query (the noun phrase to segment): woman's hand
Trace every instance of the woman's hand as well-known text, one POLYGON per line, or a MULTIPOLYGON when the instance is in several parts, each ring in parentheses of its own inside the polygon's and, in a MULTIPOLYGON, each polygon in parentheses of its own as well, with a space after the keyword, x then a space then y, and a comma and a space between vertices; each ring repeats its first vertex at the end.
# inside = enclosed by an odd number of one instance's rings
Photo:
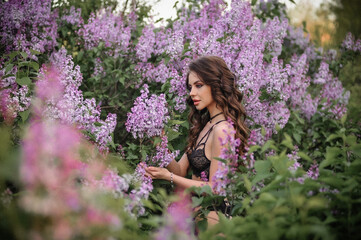
POLYGON ((170 174, 169 170, 165 168, 153 167, 149 167, 145 169, 147 174, 153 179, 161 179, 170 181, 170 174))

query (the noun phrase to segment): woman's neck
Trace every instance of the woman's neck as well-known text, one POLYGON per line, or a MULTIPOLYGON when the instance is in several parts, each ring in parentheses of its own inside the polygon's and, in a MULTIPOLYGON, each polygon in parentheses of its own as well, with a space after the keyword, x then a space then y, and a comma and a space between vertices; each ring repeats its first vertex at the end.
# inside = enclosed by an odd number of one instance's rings
POLYGON ((210 115, 210 119, 209 121, 211 122, 215 120, 216 119, 220 119, 224 118, 223 115, 223 111, 215 106, 213 108, 211 107, 208 108, 208 111, 210 115))

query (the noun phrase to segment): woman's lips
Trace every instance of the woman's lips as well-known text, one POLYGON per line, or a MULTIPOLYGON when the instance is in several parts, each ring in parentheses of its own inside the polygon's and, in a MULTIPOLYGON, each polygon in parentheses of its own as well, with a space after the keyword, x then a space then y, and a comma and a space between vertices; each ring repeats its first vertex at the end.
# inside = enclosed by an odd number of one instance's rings
POLYGON ((195 106, 197 106, 199 104, 200 100, 193 100, 195 106))

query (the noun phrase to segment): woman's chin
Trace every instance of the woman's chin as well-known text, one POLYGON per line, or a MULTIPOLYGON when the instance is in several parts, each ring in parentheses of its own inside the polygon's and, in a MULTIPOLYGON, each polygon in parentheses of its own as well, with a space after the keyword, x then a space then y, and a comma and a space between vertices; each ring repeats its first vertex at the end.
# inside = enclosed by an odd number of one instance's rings
POLYGON ((205 108, 199 105, 198 105, 194 107, 199 111, 203 110, 205 108))

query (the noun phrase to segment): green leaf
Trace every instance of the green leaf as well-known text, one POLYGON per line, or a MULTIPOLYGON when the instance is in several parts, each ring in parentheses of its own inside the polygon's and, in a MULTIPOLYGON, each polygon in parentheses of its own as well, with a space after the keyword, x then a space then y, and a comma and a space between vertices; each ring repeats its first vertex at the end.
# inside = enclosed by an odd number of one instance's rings
POLYGON ((203 201, 204 197, 199 197, 199 198, 195 196, 193 197, 192 198, 192 207, 196 207, 200 205, 203 201))
POLYGON ((342 138, 342 136, 338 134, 331 134, 326 140, 326 142, 329 142, 333 140, 338 138, 342 138))
POLYGON ((281 143, 281 144, 292 150, 293 150, 294 147, 292 141, 291 137, 287 134, 285 132, 284 136, 285 138, 281 143))
POLYGON ((346 121, 347 117, 347 113, 343 115, 341 119, 341 123, 343 126, 346 121))
POLYGON ((39 69, 39 64, 36 62, 30 62, 29 65, 31 67, 35 70, 38 71, 39 69))
POLYGON ((338 157, 342 152, 343 151, 339 148, 335 147, 328 147, 326 151, 326 156, 325 160, 321 162, 320 167, 321 168, 323 168, 332 164, 338 161, 338 157))
POLYGON ((212 196, 213 194, 211 187, 209 185, 205 185, 201 187, 201 192, 206 193, 208 195, 212 196))
POLYGON ((263 173, 269 173, 269 172, 271 168, 271 162, 269 161, 257 160, 259 161, 255 161, 254 167, 258 175, 259 172, 260 174, 263 173))
POLYGON ((180 134, 181 133, 171 130, 170 130, 167 135, 168 137, 168 141, 171 141, 178 137, 180 134))
POLYGON ((29 110, 25 110, 27 111, 19 112, 19 114, 21 117, 23 122, 24 122, 28 119, 30 111, 29 110))
POLYGON ((110 141, 109 144, 113 149, 116 149, 115 145, 113 141, 110 141))
POLYGON ((102 126, 102 124, 98 122, 95 122, 94 125, 98 127, 102 126))
POLYGON ((184 123, 186 121, 178 120, 169 120, 171 121, 167 121, 172 125, 180 125, 184 123))
POLYGON ((145 149, 142 149, 141 152, 142 159, 145 160, 147 156, 147 153, 145 149))
POLYGON ((355 155, 358 155, 356 156, 361 157, 361 144, 356 144, 352 146, 351 149, 355 155))
POLYGON ((288 172, 288 168, 287 163, 289 162, 288 158, 285 154, 284 151, 281 155, 277 156, 271 156, 270 159, 275 170, 280 174, 284 174, 288 172))
POLYGON ((20 53, 17 51, 13 51, 15 52, 11 52, 9 56, 10 56, 10 61, 11 61, 20 53))
POLYGON ((247 177, 247 176, 244 175, 243 177, 244 179, 244 184, 247 190, 247 191, 251 192, 252 187, 252 183, 250 181, 247 177))
POLYGON ((258 145, 254 145, 250 147, 248 153, 252 153, 258 150, 259 149, 260 149, 262 148, 258 145))
POLYGON ((30 52, 34 55, 40 55, 41 53, 41 52, 31 49, 30 48, 30 52))
POLYGON ((297 120, 299 123, 304 124, 304 119, 300 118, 298 114, 296 113, 293 114, 293 115, 297 120))
POLYGON ((301 152, 301 151, 297 153, 298 156, 307 161, 312 162, 312 160, 308 155, 303 152, 301 152))
POLYGON ((294 132, 293 135, 293 137, 299 145, 301 142, 301 138, 300 134, 294 132))
POLYGON ((275 202, 276 200, 276 199, 272 194, 265 192, 263 193, 261 193, 259 197, 260 202, 261 201, 270 202, 275 202))
POLYGON ((252 0, 251 5, 254 6, 257 2, 257 0, 252 0))
POLYGON ((19 85, 24 86, 29 85, 31 83, 31 79, 28 77, 24 77, 19 79, 17 77, 16 81, 19 85))
POLYGON ((274 175, 274 173, 262 173, 260 174, 256 174, 256 175, 252 180, 252 185, 254 185, 258 182, 262 180, 270 177, 274 175))
POLYGON ((7 65, 5 69, 5 75, 13 69, 14 64, 11 64, 11 63, 7 65))
POLYGON ((269 149, 269 148, 273 149, 275 148, 274 143, 274 141, 273 140, 269 140, 262 146, 261 153, 262 153, 269 149))
POLYGON ((77 57, 77 61, 80 61, 82 58, 84 54, 84 50, 83 52, 82 50, 78 52, 77 57))
POLYGON ((28 56, 28 54, 24 52, 20 52, 21 55, 25 60, 28 56))
POLYGON ((124 77, 120 77, 119 80, 119 81, 123 86, 125 82, 125 78, 124 77))
POLYGON ((265 136, 266 134, 265 128, 262 126, 261 131, 262 136, 265 136))

